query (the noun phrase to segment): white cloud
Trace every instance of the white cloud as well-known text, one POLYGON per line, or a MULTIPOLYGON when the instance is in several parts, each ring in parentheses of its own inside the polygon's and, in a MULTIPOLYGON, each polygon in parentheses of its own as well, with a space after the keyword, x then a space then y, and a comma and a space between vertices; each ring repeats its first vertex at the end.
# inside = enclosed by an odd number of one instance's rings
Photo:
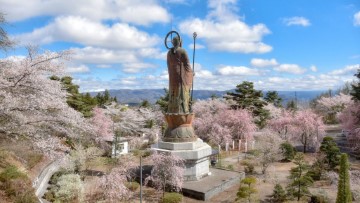
POLYGON ((360 26, 360 11, 359 11, 355 14, 354 15, 354 26, 360 26))
MULTIPOLYGON (((259 74, 261 75, 245 74, 249 70, 246 68, 225 68, 221 70, 226 74, 220 74, 219 71, 215 73, 205 69, 199 64, 195 64, 195 70, 194 89, 229 90, 235 88, 235 86, 245 80, 254 82, 256 89, 267 90, 319 90, 336 89, 342 86, 346 82, 352 81, 354 78, 353 74, 342 75, 322 74, 313 73, 311 74, 294 76, 290 77, 286 75, 281 76, 274 74, 259 74)), ((104 81, 92 78, 75 80, 81 83, 76 82, 83 91, 102 89, 120 89, 124 88, 133 89, 156 88, 160 88, 168 87, 168 75, 167 71, 164 71, 159 74, 153 74, 144 76, 128 77, 117 77, 109 81, 104 81)))
POLYGON ((283 19, 283 23, 288 26, 296 25, 305 26, 303 27, 309 26, 311 25, 310 21, 306 18, 305 17, 301 17, 295 16, 297 17, 285 18, 283 19))
POLYGON ((278 65, 278 61, 277 63, 276 59, 272 58, 273 59, 266 59, 255 58, 251 59, 251 62, 250 62, 252 66, 257 67, 265 67, 274 66, 278 65))
POLYGON ((111 68, 112 66, 108 64, 98 64, 100 65, 96 65, 96 67, 101 68, 111 68))
POLYGON ((39 44, 46 44, 58 41, 63 41, 77 43, 86 46, 97 46, 109 48, 128 49, 152 47, 160 42, 160 38, 156 36, 151 36, 145 32, 143 32, 134 27, 124 23, 116 23, 111 26, 107 26, 95 21, 90 20, 79 16, 68 16, 66 17, 58 17, 51 23, 41 28, 36 29, 30 33, 26 33, 15 36, 16 39, 25 44, 36 42, 39 44))
POLYGON ((237 9, 236 4, 237 0, 209 0, 208 2, 208 6, 210 9, 209 13, 207 17, 207 18, 212 19, 217 19, 217 20, 226 22, 235 20, 239 19, 239 15, 238 17, 236 13, 237 9))
POLYGON ((156 67, 152 64, 148 63, 137 62, 139 63, 127 63, 123 64, 123 71, 127 73, 137 73, 141 71, 143 69, 151 68, 155 68, 156 67))
POLYGON ((139 56, 149 58, 159 59, 166 60, 167 56, 167 52, 161 52, 160 49, 156 48, 152 48, 148 47, 149 48, 142 48, 137 51, 137 54, 138 52, 139 56))
MULTIPOLYGON (((148 68, 155 68, 154 64, 143 62, 143 57, 147 56, 149 58, 153 55, 141 53, 138 53, 143 51, 129 50, 118 50, 106 49, 90 47, 83 48, 74 48, 70 49, 74 52, 73 60, 79 63, 86 63, 99 64, 95 67, 102 68, 108 68, 112 67, 112 64, 120 64, 123 71, 127 73, 136 73, 148 68)), ((157 58, 160 54, 155 54, 153 58, 157 58)), ((152 53, 156 53, 155 51, 152 53)))
POLYGON ((352 75, 356 73, 356 71, 360 68, 360 64, 357 64, 353 65, 349 65, 341 69, 338 69, 330 72, 329 74, 332 75, 341 75, 352 74, 352 75))
POLYGON ((159 22, 162 23, 170 22, 170 14, 161 6, 155 1, 130 0, 126 1, 122 0, 98 0, 94 1, 84 0, 45 0, 47 1, 39 0, 10 0, 12 1, 4 0, 0 0, 0 4, 3 11, 6 11, 8 21, 19 21, 33 17, 40 16, 55 16, 60 15, 64 16, 71 15, 78 15, 98 21, 107 20, 119 20, 126 23, 132 23, 140 25, 148 25, 159 22))
POLYGON ((66 67, 66 72, 69 73, 82 73, 89 72, 90 70, 88 66, 84 65, 79 65, 81 66, 70 66, 66 67))
POLYGON ((218 73, 221 75, 232 75, 232 76, 236 75, 249 76, 253 76, 258 75, 260 74, 258 70, 245 67, 246 66, 224 66, 218 69, 218 73))
POLYGON ((170 4, 187 4, 190 3, 186 0, 161 0, 165 3, 170 4))
POLYGON ((316 72, 317 72, 318 69, 317 68, 315 65, 312 65, 310 68, 311 71, 316 72))
MULTIPOLYGON (((202 49, 207 48, 203 45, 198 43, 196 43, 195 49, 198 50, 198 49, 202 49)), ((188 45, 188 49, 189 49, 193 50, 194 46, 194 44, 190 44, 188 45)))
POLYGON ((263 24, 258 24, 250 26, 239 19, 241 18, 235 14, 234 8, 236 11, 235 0, 220 1, 210 0, 209 5, 210 11, 205 19, 194 18, 185 20, 186 21, 181 22, 179 27, 181 32, 191 36, 195 30, 196 31, 199 39, 204 39, 209 50, 247 53, 265 53, 271 51, 272 47, 262 42, 262 38, 266 35, 270 33, 269 29, 263 24))
POLYGON ((274 70, 280 72, 284 72, 294 74, 302 74, 307 71, 306 70, 306 69, 300 67, 299 65, 295 64, 282 64, 274 68, 274 70))
POLYGON ((202 64, 196 63, 195 64, 195 69, 194 67, 195 75, 195 81, 198 77, 199 78, 209 79, 215 77, 211 71, 205 69, 200 65, 202 64))
POLYGON ((268 80, 269 82, 276 83, 282 83, 289 82, 290 79, 286 78, 276 77, 269 77, 268 80))
POLYGON ((78 48, 72 48, 71 50, 75 53, 73 57, 74 60, 79 62, 86 63, 104 64, 113 63, 123 63, 138 62, 139 60, 138 56, 137 56, 135 51, 121 50, 113 50, 109 49, 97 48, 89 46, 90 47, 78 48))

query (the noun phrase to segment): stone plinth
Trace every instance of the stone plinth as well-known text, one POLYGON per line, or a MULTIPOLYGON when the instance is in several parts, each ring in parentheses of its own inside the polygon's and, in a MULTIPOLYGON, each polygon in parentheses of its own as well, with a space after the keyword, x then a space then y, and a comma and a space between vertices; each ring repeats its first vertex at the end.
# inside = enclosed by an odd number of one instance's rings
POLYGON ((183 195, 196 199, 202 200, 207 202, 220 202, 218 198, 215 201, 210 201, 213 197, 216 199, 216 195, 237 184, 245 177, 245 173, 219 169, 214 168, 210 168, 211 175, 203 178, 203 179, 196 181, 188 181, 183 184, 182 191, 183 195))
POLYGON ((194 114, 193 113, 185 114, 165 113, 165 119, 168 125, 164 135, 163 140, 165 142, 192 142, 197 140, 197 137, 192 126, 192 122, 194 118, 194 114))
POLYGON ((183 142, 179 143, 167 142, 160 141, 151 148, 161 153, 170 153, 176 156, 180 157, 185 160, 185 164, 186 168, 184 174, 184 180, 187 181, 199 180, 203 177, 207 176, 209 173, 209 161, 208 157, 211 155, 212 151, 210 146, 202 141, 201 139, 197 138, 197 140, 193 142, 183 142))

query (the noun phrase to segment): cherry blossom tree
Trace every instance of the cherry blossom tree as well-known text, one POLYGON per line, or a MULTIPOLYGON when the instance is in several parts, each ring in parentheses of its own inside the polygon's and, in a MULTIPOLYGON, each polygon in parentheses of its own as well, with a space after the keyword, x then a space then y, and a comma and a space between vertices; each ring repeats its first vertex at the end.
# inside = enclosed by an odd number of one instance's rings
POLYGON ((350 95, 346 95, 346 94, 341 93, 338 95, 336 95, 332 97, 321 97, 318 101, 317 99, 318 106, 318 110, 324 114, 327 122, 336 122, 336 115, 346 108, 348 106, 352 104, 353 102, 350 95))
POLYGON ((150 180, 151 183, 157 190, 165 192, 167 186, 171 186, 174 191, 180 191, 183 183, 183 175, 185 166, 184 164, 184 160, 179 157, 175 156, 176 155, 155 152, 150 157, 154 165, 150 176, 145 180, 145 184, 148 184, 150 180))
POLYGON ((64 61, 68 59, 71 53, 67 51, 61 52, 52 52, 46 51, 40 55, 35 48, 29 48, 27 57, 9 57, 0 61, 0 133, 11 139, 21 136, 25 136, 38 146, 42 150, 53 155, 64 155, 64 141, 67 137, 76 138, 85 133, 90 133, 91 129, 81 114, 68 106, 66 102, 67 93, 62 87, 59 81, 50 80, 48 76, 55 75, 60 75, 64 73, 64 61))
POLYGON ((93 125, 95 132, 97 136, 96 137, 98 141, 103 140, 110 140, 112 139, 114 134, 113 129, 113 122, 109 116, 105 115, 104 110, 98 107, 95 107, 93 110, 93 117, 91 118, 91 122, 93 125))
POLYGON ((353 103, 353 100, 352 100, 350 95, 346 95, 346 94, 341 93, 338 95, 336 95, 332 97, 322 97, 316 102, 322 106, 328 109, 328 110, 332 110, 338 112, 339 112, 345 108, 349 105, 353 103))
POLYGON ((277 132, 281 138, 294 144, 300 142, 303 146, 304 153, 309 147, 313 147, 316 149, 319 147, 323 137, 325 134, 325 127, 323 122, 320 116, 319 116, 310 109, 306 109, 304 110, 300 110, 296 112, 283 111, 281 116, 279 118, 275 118, 271 119, 268 123, 268 127, 273 131, 277 132))
POLYGON ((303 147, 304 154, 309 147, 313 147, 316 149, 318 149, 322 140, 322 139, 325 134, 325 126, 320 116, 319 116, 312 111, 312 110, 307 109, 305 110, 297 111, 294 118, 290 129, 291 139, 298 142, 302 143, 303 147))
POLYGON ((358 102, 354 102, 354 103, 350 105, 346 108, 339 114, 338 119, 340 120, 343 129, 349 131, 347 138, 352 145, 356 151, 360 151, 360 103, 358 102))
POLYGON ((257 156, 258 163, 260 164, 262 171, 263 174, 265 174, 267 168, 273 163, 282 159, 282 155, 280 148, 281 143, 283 143, 283 140, 277 135, 270 131, 265 131, 255 137, 256 141, 257 141, 255 146, 258 153, 257 156))
POLYGON ((280 118, 282 115, 282 111, 283 113, 284 109, 280 107, 278 107, 271 103, 267 104, 265 107, 264 105, 264 109, 265 109, 270 112, 270 116, 268 116, 272 119, 276 118, 280 118))
POLYGON ((103 176, 100 179, 98 187, 102 192, 103 196, 102 198, 107 200, 110 202, 118 202, 122 201, 127 200, 131 197, 133 193, 126 187, 127 180, 131 178, 133 169, 137 167, 136 163, 134 161, 134 157, 129 155, 125 156, 121 156, 118 160, 119 165, 112 169, 111 169, 110 173, 103 176))
POLYGON ((283 110, 280 115, 279 117, 274 117, 270 120, 268 122, 268 128, 277 133, 283 139, 287 141, 289 141, 291 136, 289 135, 289 131, 293 131, 290 129, 294 126, 292 126, 294 118, 293 113, 289 111, 285 110, 283 110))
POLYGON ((230 109, 228 104, 218 99, 213 99, 215 100, 198 101, 194 104, 193 108, 195 115, 194 128, 197 135, 202 139, 208 142, 219 145, 226 145, 224 144, 229 143, 234 139, 243 139, 252 140, 252 134, 256 129, 256 125, 254 124, 252 115, 247 110, 243 109, 230 109))
POLYGON ((154 108, 134 108, 128 107, 121 105, 112 103, 112 105, 106 106, 105 113, 109 115, 113 118, 115 130, 121 132, 122 136, 138 136, 144 134, 153 135, 158 134, 159 136, 161 130, 160 129, 164 122, 164 118, 162 114, 160 109, 154 108))

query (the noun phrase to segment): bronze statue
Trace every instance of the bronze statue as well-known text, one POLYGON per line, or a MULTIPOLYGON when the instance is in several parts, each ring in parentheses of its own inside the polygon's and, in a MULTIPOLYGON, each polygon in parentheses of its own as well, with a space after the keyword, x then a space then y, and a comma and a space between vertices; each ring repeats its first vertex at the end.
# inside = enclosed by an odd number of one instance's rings
POLYGON ((173 48, 170 49, 167 54, 167 64, 169 76, 169 98, 168 109, 167 113, 172 113, 183 114, 190 113, 190 90, 192 86, 193 80, 193 74, 187 53, 181 46, 181 39, 178 37, 174 37, 172 40, 173 48))
POLYGON ((169 99, 167 112, 164 114, 168 125, 163 138, 163 141, 168 142, 189 142, 196 141, 197 137, 192 126, 192 120, 194 119, 194 115, 191 111, 191 101, 192 99, 191 94, 193 82, 193 74, 187 53, 182 47, 182 43, 180 35, 175 31, 170 31, 165 38, 165 45, 169 50, 167 54, 167 62, 169 77, 169 99), (167 38, 173 33, 178 35, 171 40, 173 47, 169 48, 167 45, 167 38))

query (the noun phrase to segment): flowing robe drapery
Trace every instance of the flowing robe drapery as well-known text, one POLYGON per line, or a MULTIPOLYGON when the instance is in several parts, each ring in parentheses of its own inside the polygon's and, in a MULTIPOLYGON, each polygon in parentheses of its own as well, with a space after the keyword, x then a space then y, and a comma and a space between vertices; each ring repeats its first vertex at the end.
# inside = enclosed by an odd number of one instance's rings
POLYGON ((168 109, 167 113, 172 113, 185 114, 190 113, 190 91, 192 86, 193 78, 193 72, 186 52, 183 48, 179 47, 178 48, 169 50, 167 56, 167 62, 169 77, 169 98, 168 109))

